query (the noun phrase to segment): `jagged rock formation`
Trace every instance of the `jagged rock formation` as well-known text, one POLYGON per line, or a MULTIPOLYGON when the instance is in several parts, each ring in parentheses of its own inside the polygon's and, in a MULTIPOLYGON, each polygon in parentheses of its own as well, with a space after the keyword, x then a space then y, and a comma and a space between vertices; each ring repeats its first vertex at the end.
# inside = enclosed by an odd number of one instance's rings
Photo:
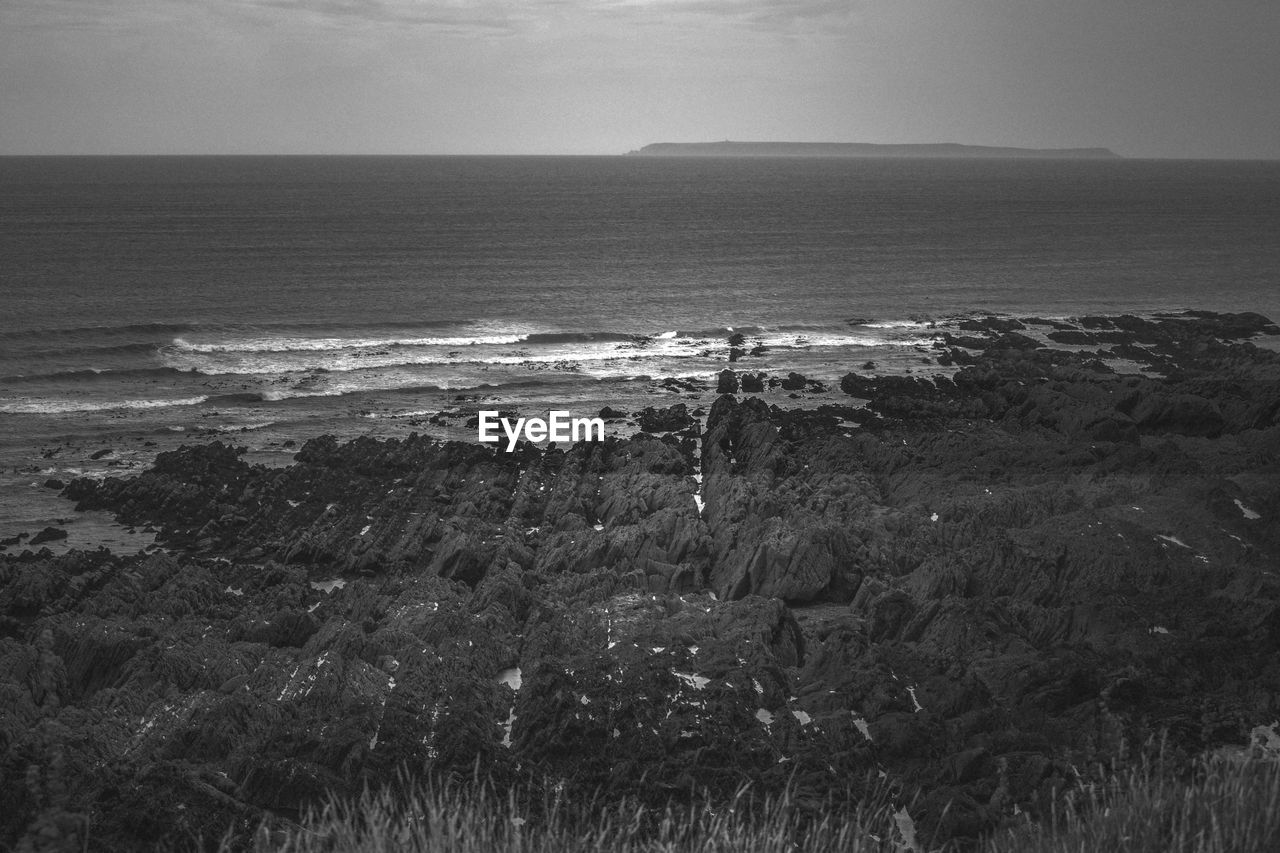
POLYGON ((219 442, 160 455, 152 469, 131 479, 73 481, 63 493, 80 507, 108 509, 130 524, 156 524, 164 551, 144 556, 31 553, 0 559, 0 845, 79 849, 87 821, 90 849, 166 846, 294 814, 329 791, 350 792, 399 768, 470 774, 476 761, 500 781, 548 782, 659 801, 697 789, 729 793, 746 780, 818 793, 882 770, 920 798, 915 821, 945 837, 971 837, 1021 812, 1042 813, 1083 768, 1161 729, 1184 752, 1245 740, 1251 728, 1280 714, 1280 581, 1280 357, 1241 339, 1276 327, 1253 315, 1198 315, 1161 318, 1085 318, 1066 329, 1078 351, 1046 349, 1017 321, 974 322, 939 346, 959 372, 938 381, 851 373, 840 383, 851 405, 785 412, 754 398, 719 397, 702 428, 683 405, 637 413, 643 428, 669 434, 509 454, 458 442, 311 439, 288 469, 256 467, 219 442), (1149 372, 1117 374, 1102 361, 1124 352, 1149 372))

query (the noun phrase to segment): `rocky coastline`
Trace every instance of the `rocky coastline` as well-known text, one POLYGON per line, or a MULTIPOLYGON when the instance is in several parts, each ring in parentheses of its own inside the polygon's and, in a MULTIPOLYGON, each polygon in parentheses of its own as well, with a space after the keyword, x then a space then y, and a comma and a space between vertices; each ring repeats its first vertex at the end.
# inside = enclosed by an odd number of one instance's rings
POLYGON ((401 773, 483 774, 501 784, 543 785, 651 802, 730 795, 745 783, 813 800, 883 777, 900 789, 923 833, 963 845, 1028 813, 1036 820, 1091 773, 1157 736, 1183 757, 1264 740, 1280 711, 1280 356, 1255 342, 1280 330, 1261 315, 1188 312, 1176 315, 970 320, 940 338, 930 356, 951 375, 887 376, 852 364, 836 398, 784 410, 752 394, 771 381, 798 395, 813 387, 799 373, 769 378, 730 366, 706 401, 604 415, 630 419, 641 431, 601 442, 497 452, 475 443, 426 437, 306 440, 287 468, 249 464, 238 447, 219 441, 162 452, 142 474, 55 484, 70 506, 156 530, 156 547, 134 555, 78 550, 60 554, 12 540, 0 559, 0 849, 173 849, 291 819, 331 794, 350 795, 401 773))

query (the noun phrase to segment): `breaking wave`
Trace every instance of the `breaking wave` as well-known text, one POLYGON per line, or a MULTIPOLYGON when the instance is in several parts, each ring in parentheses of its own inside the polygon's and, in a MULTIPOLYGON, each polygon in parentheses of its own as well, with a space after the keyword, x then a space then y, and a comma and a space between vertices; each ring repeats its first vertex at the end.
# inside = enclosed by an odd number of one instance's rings
POLYGON ((0 413, 11 414, 65 414, 119 410, 141 410, 198 405, 209 399, 205 396, 177 399, 145 399, 93 401, 83 400, 19 398, 15 400, 0 400, 0 413))

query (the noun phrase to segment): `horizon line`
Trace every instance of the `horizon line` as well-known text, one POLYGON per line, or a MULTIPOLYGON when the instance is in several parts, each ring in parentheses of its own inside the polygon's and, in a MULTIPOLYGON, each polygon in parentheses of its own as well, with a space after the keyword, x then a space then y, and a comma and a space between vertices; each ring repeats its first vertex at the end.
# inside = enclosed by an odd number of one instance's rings
MULTIPOLYGON (((210 152, 175 152, 0 152, 0 159, 39 158, 242 158, 260 157, 297 158, 501 158, 511 157, 544 158, 615 158, 640 159, 628 152, 507 152, 501 153, 465 152, 210 152)), ((822 156, 798 157, 783 155, 766 155, 747 158, 730 155, 647 156, 642 159, 665 160, 694 159, 704 160, 723 159, 830 159, 852 160, 863 159, 1037 159, 1014 156, 1002 157, 997 155, 983 158, 946 157, 892 157, 822 156)), ((1118 153, 1112 158, 1097 158, 1124 160, 1268 162, 1280 162, 1280 156, 1222 155, 1131 155, 1118 153)), ((952 143, 886 143, 885 146, 912 145, 928 146, 952 143)), ((880 144, 876 143, 795 143, 800 144, 880 144)), ((1023 149, 1036 151, 1075 150, 1080 149, 1023 149)), ((1015 148, 1015 146, 970 146, 993 148, 1015 148)))

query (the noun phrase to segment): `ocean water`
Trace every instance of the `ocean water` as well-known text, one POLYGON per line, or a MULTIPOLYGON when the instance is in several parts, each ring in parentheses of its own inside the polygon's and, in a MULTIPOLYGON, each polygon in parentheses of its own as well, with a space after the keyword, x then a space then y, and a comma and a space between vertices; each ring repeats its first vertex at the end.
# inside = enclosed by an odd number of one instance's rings
POLYGON ((709 378, 728 365, 727 336, 739 331, 756 352, 740 368, 835 378, 867 359, 888 366, 922 365, 938 321, 988 312, 1051 317, 1183 309, 1252 310, 1280 318, 1280 162, 889 160, 691 160, 614 157, 175 158, 0 158, 0 464, 22 474, 65 476, 130 466, 176 434, 237 432, 262 451, 320 432, 358 433, 408 425, 458 402, 542 402, 580 409, 646 401, 664 376, 709 378), (93 467, 82 453, 107 447, 112 453, 93 467))

